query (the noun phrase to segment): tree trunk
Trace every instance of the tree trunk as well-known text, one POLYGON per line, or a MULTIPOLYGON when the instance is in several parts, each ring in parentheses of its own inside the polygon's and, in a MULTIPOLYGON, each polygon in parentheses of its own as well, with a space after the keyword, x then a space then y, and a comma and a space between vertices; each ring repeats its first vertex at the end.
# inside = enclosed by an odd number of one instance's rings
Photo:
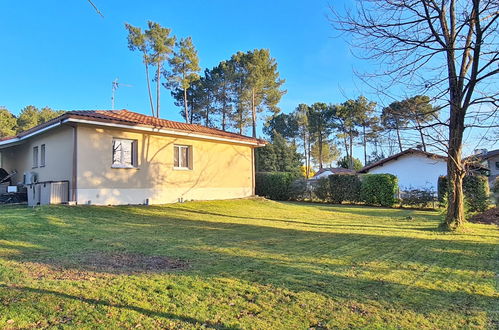
POLYGON ((398 142, 400 152, 404 151, 403 150, 403 148, 401 140, 400 131, 398 121, 396 121, 396 130, 398 142))
POLYGON ((318 138, 319 148, 319 168, 322 169, 323 167, 322 154, 323 142, 322 138, 322 134, 319 134, 318 138))
POLYGON ((462 141, 464 130, 464 115, 462 109, 456 103, 451 101, 451 108, 449 132, 449 141, 447 166, 448 188, 448 201, 447 212, 445 222, 447 229, 452 230, 456 230, 463 226, 465 221, 464 210, 464 197, 462 184, 465 173, 462 162, 462 141))
POLYGON ((221 121, 222 130, 225 131, 226 129, 226 107, 225 100, 222 105, 222 123, 221 121))
POLYGON ((427 152, 426 151, 426 145, 424 140, 423 129, 421 126, 420 122, 418 120, 417 122, 417 130, 418 130, 420 134, 421 140, 423 151, 427 152))
POLYGON ((256 117, 257 117, 256 113, 255 96, 255 91, 253 87, 252 92, 252 135, 255 139, 256 137, 256 117))
MULTIPOLYGON (((189 123, 189 112, 188 108, 187 93, 187 89, 184 88, 184 109, 185 113, 186 123, 189 123)), ((191 122, 192 124, 192 120, 191 118, 191 122)))
POLYGON ((367 152, 366 148, 367 144, 366 133, 366 128, 367 127, 363 126, 363 142, 364 158, 364 165, 368 164, 367 163, 367 152))
POLYGON ((148 92, 150 103, 152 114, 153 118, 155 116, 155 112, 154 107, 152 95, 150 82, 149 73, 148 64, 144 59, 145 66, 146 76, 148 92))
POLYGON ((160 80, 161 66, 161 62, 158 62, 157 67, 157 78, 156 76, 157 82, 156 80, 157 86, 157 102, 156 106, 157 116, 159 119, 160 115, 160 84, 161 86, 160 80))
POLYGON ((350 153, 349 165, 349 169, 353 169, 354 168, 353 157, 353 134, 351 131, 349 137, 350 141, 349 148, 350 150, 349 155, 350 153))

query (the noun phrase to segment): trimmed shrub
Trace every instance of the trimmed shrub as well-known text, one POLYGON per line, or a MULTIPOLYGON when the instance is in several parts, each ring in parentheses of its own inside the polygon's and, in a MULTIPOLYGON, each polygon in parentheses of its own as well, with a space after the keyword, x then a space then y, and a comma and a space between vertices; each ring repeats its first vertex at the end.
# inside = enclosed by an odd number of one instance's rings
MULTIPOLYGON (((489 195, 490 191, 487 177, 480 175, 466 175, 463 180, 463 189, 466 205, 469 211, 473 212, 477 211, 484 212, 488 207, 490 202, 489 199, 489 195)), ((446 204, 446 201, 448 189, 448 180, 446 176, 440 176, 438 182, 438 198, 441 205, 446 204)))
POLYGON ((310 198, 311 192, 309 189, 309 186, 306 179, 296 179, 290 184, 289 189, 289 198, 295 200, 302 200, 308 198, 310 198))
POLYGON ((357 175, 347 174, 338 174, 329 176, 330 194, 330 200, 334 203, 340 204, 344 201, 355 203, 360 201, 361 183, 360 179, 357 175))
POLYGON ((328 201, 330 198, 330 189, 329 180, 326 178, 320 178, 313 183, 313 192, 315 196, 319 199, 323 201, 328 201))
POLYGON ((398 180, 396 176, 389 174, 366 174, 361 177, 361 189, 360 196, 362 201, 369 205, 378 205, 388 207, 392 206, 396 201, 396 195, 398 191, 398 180))
POLYGON ((465 201, 467 204, 469 211, 476 212, 476 211, 483 212, 488 209, 490 203, 489 196, 490 191, 487 177, 481 175, 475 176, 470 176, 465 177, 463 181, 463 188, 465 195, 465 201))
POLYGON ((406 190, 401 193, 401 202, 403 205, 414 206, 429 207, 431 203, 435 201, 434 191, 430 187, 425 189, 414 189, 406 190))
POLYGON ((295 178, 294 174, 287 172, 260 172, 256 173, 255 180, 255 193, 260 196, 268 198, 274 200, 289 200, 291 196, 290 187, 295 178))
POLYGON ((491 188, 492 193, 494 194, 495 200, 496 205, 499 206, 499 176, 497 177, 496 177, 491 188))

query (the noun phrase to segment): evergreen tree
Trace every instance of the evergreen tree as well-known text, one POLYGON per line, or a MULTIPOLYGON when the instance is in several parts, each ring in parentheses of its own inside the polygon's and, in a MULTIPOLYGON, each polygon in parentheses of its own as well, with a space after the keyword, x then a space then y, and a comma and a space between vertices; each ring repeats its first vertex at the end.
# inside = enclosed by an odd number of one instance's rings
POLYGON ((29 129, 35 126, 42 124, 63 114, 65 111, 55 111, 48 107, 45 107, 40 110, 34 106, 30 105, 22 109, 17 119, 17 133, 20 133, 29 129))
POLYGON ((156 116, 160 118, 160 99, 161 73, 164 72, 164 62, 168 60, 173 51, 173 47, 175 43, 175 37, 170 37, 171 29, 162 27, 159 23, 148 21, 148 28, 145 32, 150 44, 150 55, 148 56, 148 60, 156 65, 156 75, 155 79, 156 83, 156 116))
POLYGON ((146 34, 142 32, 141 28, 133 26, 125 22, 125 27, 128 31, 128 46, 131 51, 139 50, 142 54, 143 62, 145 66, 146 78, 149 98, 152 116, 156 116, 156 111, 155 113, 154 107, 151 89, 150 82, 149 72, 150 58, 148 53, 150 46, 150 42, 148 39, 146 34))
POLYGON ((313 136, 317 150, 317 157, 316 159, 319 166, 319 169, 323 168, 323 157, 324 147, 328 140, 333 128, 333 120, 335 112, 335 108, 324 103, 318 102, 309 107, 308 116, 308 121, 310 136, 313 136))
POLYGON ((301 155, 296 151, 296 147, 292 144, 288 143, 284 138, 277 133, 274 133, 274 138, 272 142, 264 147, 256 149, 256 169, 260 172, 270 172, 274 171, 283 172, 289 172, 299 174, 301 170, 301 155))
POLYGON ((176 44, 176 49, 173 56, 170 60, 171 72, 167 74, 168 82, 167 86, 172 89, 179 89, 183 91, 184 111, 185 112, 184 116, 187 122, 189 122, 188 95, 187 91, 195 81, 200 79, 198 72, 200 71, 198 55, 193 44, 191 37, 187 37, 176 44))
POLYGON ((0 138, 9 137, 15 135, 17 122, 16 117, 7 109, 3 107, 0 107, 0 138))
POLYGON ((362 163, 358 158, 354 158, 349 156, 346 156, 337 161, 337 165, 342 168, 351 169, 358 171, 362 169, 363 167, 362 163), (353 166, 351 165, 353 162, 353 166))

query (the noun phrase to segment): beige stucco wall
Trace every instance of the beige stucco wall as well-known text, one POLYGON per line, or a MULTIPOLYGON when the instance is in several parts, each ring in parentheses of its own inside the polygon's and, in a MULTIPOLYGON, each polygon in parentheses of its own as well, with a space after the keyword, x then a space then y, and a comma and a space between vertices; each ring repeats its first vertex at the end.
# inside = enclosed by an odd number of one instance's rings
POLYGON ((78 159, 77 174, 77 200, 79 204, 139 204, 148 202, 154 204, 176 202, 181 198, 185 200, 203 200, 247 197, 253 194, 253 174, 252 147, 250 146, 198 139, 189 139, 131 131, 126 132, 121 129, 100 128, 88 125, 78 125, 77 154, 78 159), (138 140, 138 169, 120 169, 112 168, 112 141, 114 137, 138 140), (189 145, 193 147, 193 170, 177 170, 173 168, 174 144, 189 145))
POLYGON ((68 126, 62 126, 32 137, 26 140, 21 144, 14 146, 5 148, 0 150, 2 162, 1 166, 9 172, 15 170, 18 172, 13 178, 13 183, 22 183, 24 172, 34 172, 38 174, 38 181, 58 181, 67 180, 71 182, 72 175, 73 141, 73 128, 68 126), (44 143, 46 147, 46 167, 41 167, 33 168, 33 147, 38 145, 39 151, 39 160, 41 153, 41 146, 44 143))

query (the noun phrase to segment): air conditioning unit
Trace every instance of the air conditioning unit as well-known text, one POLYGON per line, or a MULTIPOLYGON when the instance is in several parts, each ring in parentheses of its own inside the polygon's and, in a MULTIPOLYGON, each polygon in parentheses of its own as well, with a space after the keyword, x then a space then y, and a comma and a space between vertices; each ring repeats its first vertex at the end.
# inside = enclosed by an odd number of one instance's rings
POLYGON ((23 182, 26 186, 27 185, 33 184, 38 182, 38 177, 37 173, 33 172, 25 172, 24 174, 24 178, 23 182))

